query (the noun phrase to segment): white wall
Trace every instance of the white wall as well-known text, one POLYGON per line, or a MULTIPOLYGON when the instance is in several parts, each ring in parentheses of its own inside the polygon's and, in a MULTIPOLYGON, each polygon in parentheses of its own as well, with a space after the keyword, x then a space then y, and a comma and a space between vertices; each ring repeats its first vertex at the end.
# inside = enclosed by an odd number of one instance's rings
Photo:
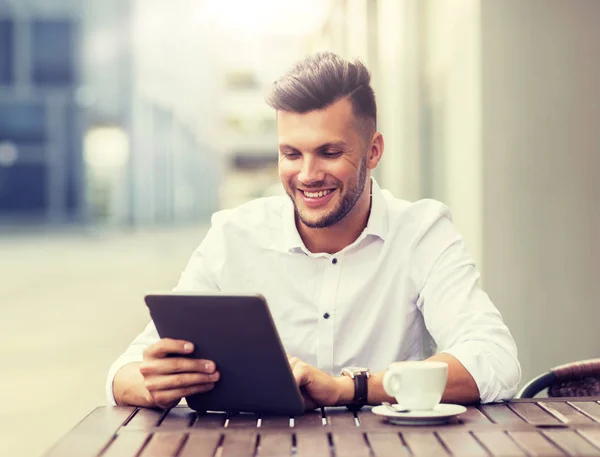
POLYGON ((451 208, 454 221, 464 238, 470 253, 481 268, 483 261, 482 230, 481 110, 480 79, 480 0, 428 0, 423 11, 423 27, 424 55, 423 60, 424 98, 423 102, 428 104, 428 118, 423 120, 426 127, 423 132, 423 153, 429 158, 423 168, 423 179, 427 181, 425 192, 442 201, 451 208))
POLYGON ((518 342, 525 380, 558 364, 574 360, 600 356, 600 339, 598 332, 600 317, 600 82, 600 0, 503 0, 482 2, 482 123, 484 162, 484 236, 486 284, 488 291, 501 309, 518 342))
POLYGON ((418 0, 380 0, 377 5, 378 45, 378 75, 374 82, 378 106, 378 128, 383 134, 385 142, 385 153, 379 168, 379 174, 382 186, 388 189, 398 197, 411 200, 420 198, 421 182, 420 141, 419 123, 420 117, 419 65, 417 20, 418 16, 418 0))

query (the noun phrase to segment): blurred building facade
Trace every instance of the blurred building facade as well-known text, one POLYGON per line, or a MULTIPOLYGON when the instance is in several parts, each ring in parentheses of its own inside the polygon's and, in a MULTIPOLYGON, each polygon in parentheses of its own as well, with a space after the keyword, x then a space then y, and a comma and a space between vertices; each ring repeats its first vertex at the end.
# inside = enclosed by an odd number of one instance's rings
MULTIPOLYGON (((0 4, 0 219, 3 224, 35 223, 40 224, 93 223, 120 225, 156 224, 205 219, 218 208, 218 186, 221 163, 209 137, 215 117, 207 107, 215 105, 215 91, 209 86, 217 79, 210 56, 201 57, 207 37, 174 36, 171 23, 162 23, 146 16, 164 17, 164 5, 128 0, 60 0, 49 2, 42 0, 3 0, 0 4), (191 53, 202 65, 187 65, 191 53)), ((175 17, 186 13, 173 7, 169 9, 175 17)))
POLYGON ((56 9, 43 7, 34 12, 25 2, 0 2, 0 219, 59 222, 79 219, 84 211, 81 148, 82 131, 77 94, 81 76, 78 65, 78 45, 81 31, 78 10, 58 4, 56 9))

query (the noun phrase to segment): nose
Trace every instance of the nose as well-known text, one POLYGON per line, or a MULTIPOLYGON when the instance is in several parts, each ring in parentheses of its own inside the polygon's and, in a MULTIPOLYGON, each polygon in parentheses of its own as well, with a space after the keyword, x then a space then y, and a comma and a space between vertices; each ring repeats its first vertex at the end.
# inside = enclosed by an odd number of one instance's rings
POLYGON ((299 182, 305 185, 310 185, 319 182, 323 181, 325 178, 325 173, 322 169, 320 161, 318 158, 312 156, 306 155, 302 160, 300 173, 299 173, 297 178, 299 182))

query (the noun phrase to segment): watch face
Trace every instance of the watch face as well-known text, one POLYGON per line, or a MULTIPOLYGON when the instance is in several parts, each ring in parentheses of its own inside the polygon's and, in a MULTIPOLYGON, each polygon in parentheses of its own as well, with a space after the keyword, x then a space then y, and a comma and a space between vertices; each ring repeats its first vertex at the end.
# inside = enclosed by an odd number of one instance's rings
POLYGON ((358 375, 362 373, 368 373, 370 369, 363 367, 353 366, 350 366, 342 368, 341 373, 343 375, 348 375, 352 377, 358 375))

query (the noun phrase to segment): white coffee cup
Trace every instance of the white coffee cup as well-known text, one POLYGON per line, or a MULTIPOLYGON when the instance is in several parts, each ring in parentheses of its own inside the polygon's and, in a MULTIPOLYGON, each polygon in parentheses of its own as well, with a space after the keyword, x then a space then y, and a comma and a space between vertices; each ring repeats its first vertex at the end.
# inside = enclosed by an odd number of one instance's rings
POLYGON ((383 385, 387 394, 394 397, 399 405, 407 409, 416 411, 431 410, 440 402, 446 385, 448 367, 445 362, 429 361, 408 361, 392 363, 383 378, 383 385))

